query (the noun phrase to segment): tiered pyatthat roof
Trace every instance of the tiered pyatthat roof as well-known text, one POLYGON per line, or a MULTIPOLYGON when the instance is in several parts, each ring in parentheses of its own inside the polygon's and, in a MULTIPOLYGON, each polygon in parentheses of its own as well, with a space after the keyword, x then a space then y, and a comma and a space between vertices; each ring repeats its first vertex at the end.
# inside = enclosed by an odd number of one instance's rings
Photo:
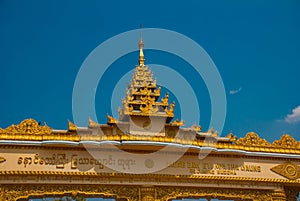
POLYGON ((129 116, 147 116, 166 117, 166 123, 170 122, 174 116, 174 102, 170 104, 168 100, 169 96, 167 92, 164 97, 159 100, 161 88, 156 85, 156 79, 153 79, 153 74, 147 65, 144 64, 144 55, 143 51, 144 43, 141 37, 138 46, 140 51, 139 60, 139 64, 137 65, 129 85, 126 91, 126 97, 122 99, 123 108, 119 108, 120 121, 127 121, 129 116))

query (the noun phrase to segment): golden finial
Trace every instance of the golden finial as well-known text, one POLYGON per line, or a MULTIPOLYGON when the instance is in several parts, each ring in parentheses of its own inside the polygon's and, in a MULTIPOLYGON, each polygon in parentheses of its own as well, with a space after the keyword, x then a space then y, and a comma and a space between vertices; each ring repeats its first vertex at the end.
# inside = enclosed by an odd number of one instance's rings
POLYGON ((143 50, 144 46, 144 43, 142 39, 142 24, 140 27, 140 39, 138 45, 138 47, 140 51, 139 60, 139 64, 140 66, 144 66, 144 59, 145 61, 144 56, 143 50))
POLYGON ((77 130, 77 126, 69 120, 68 121, 68 131, 76 131, 77 130))

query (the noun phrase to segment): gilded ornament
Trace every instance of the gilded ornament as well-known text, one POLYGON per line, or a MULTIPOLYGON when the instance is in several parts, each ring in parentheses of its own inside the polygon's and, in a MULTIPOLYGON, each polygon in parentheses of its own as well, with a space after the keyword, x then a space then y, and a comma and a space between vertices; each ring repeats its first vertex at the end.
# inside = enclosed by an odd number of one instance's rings
POLYGON ((155 90, 154 91, 154 92, 156 96, 160 96, 160 93, 161 87, 159 87, 155 90))
POLYGON ((68 131, 76 131, 77 129, 76 125, 69 120, 68 121, 68 131))
POLYGON ((300 143, 296 141, 295 140, 294 138, 287 134, 286 134, 282 136, 280 140, 277 140, 272 143, 273 146, 283 148, 300 148, 300 143))
POLYGON ((295 180, 299 178, 300 178, 300 167, 298 165, 291 163, 285 163, 276 166, 270 169, 274 172, 291 180, 295 180))
POLYGON ((94 127, 99 126, 99 124, 95 122, 89 117, 88 120, 88 126, 90 127, 94 127))
POLYGON ((145 88, 144 89, 140 89, 140 93, 144 95, 151 95, 151 89, 145 88))
POLYGON ((113 124, 118 123, 117 119, 116 119, 111 116, 107 114, 107 120, 109 124, 113 124))
POLYGON ((168 101, 169 97, 168 92, 166 92, 165 97, 161 99, 161 101, 163 104, 164 105, 168 105, 168 101))
POLYGON ((230 131, 230 133, 225 137, 228 138, 231 142, 235 142, 237 139, 237 137, 233 135, 232 131, 230 131))
POLYGON ((242 138, 238 139, 235 144, 237 145, 252 146, 265 146, 269 147, 272 145, 264 139, 260 138, 257 134, 253 132, 249 132, 249 134, 248 132, 244 138, 242 138))
POLYGON ((171 124, 171 125, 178 126, 184 126, 184 120, 179 121, 177 117, 171 124))
POLYGON ((158 112, 159 111, 159 107, 158 106, 154 106, 152 107, 150 112, 153 114, 158 112))
POLYGON ((153 82, 152 81, 152 86, 156 86, 157 81, 156 80, 155 78, 153 82))
POLYGON ((6 161, 6 159, 5 158, 0 156, 0 163, 2 163, 6 161))
POLYGON ((167 107, 165 110, 166 114, 170 117, 174 117, 174 110, 175 104, 173 101, 170 105, 170 106, 169 110, 167 107))
POLYGON ((196 123, 194 123, 190 128, 195 131, 197 132, 201 132, 202 130, 201 126, 199 124, 198 127, 196 123))
POLYGON ((12 125, 5 129, 1 129, 0 132, 0 133, 5 134, 13 135, 22 134, 31 134, 35 135, 46 134, 50 134, 52 133, 52 129, 46 125, 46 123, 42 126, 36 121, 32 119, 24 119, 20 124, 16 125, 12 125))

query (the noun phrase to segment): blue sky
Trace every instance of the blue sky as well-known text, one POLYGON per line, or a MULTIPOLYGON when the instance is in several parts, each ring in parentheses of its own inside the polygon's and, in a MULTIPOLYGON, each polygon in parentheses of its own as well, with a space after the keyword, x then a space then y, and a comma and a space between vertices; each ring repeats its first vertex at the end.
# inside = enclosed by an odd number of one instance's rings
MULTIPOLYGON (((90 52, 100 44, 114 35, 137 28, 142 24, 146 28, 160 28, 172 30, 190 37, 205 49, 216 65, 223 80, 227 97, 227 117, 222 135, 226 135, 231 130, 240 138, 250 131, 255 131, 262 137, 272 141, 279 138, 284 133, 289 133, 299 140, 300 128, 300 100, 299 88, 300 84, 299 74, 300 70, 300 1, 293 0, 285 1, 278 0, 224 1, 202 1, 194 0, 181 2, 171 1, 89 1, 85 2, 69 1, 26 1, 1 0, 0 5, 0 86, 1 93, 0 106, 0 127, 4 128, 30 117, 43 122, 54 128, 67 129, 67 119, 72 120, 72 94, 74 82, 81 65, 90 52)), ((208 128, 211 112, 210 100, 206 86, 201 78, 195 76, 186 63, 172 55, 162 52, 145 50, 146 63, 161 63, 172 67, 184 76, 197 91, 197 97, 200 102, 201 116, 200 123, 204 129, 208 128)), ((97 116, 100 123, 106 123, 106 113, 111 113, 110 101, 112 88, 123 74, 134 68, 138 57, 138 52, 133 52, 117 60, 106 73, 102 81, 106 89, 97 89, 96 102, 107 99, 106 104, 96 105, 97 116)))

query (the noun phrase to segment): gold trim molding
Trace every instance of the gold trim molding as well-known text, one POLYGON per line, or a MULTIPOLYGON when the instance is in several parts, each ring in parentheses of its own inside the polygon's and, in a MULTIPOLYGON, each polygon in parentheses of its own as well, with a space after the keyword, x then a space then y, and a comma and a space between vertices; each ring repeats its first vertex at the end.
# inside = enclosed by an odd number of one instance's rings
MULTIPOLYGON (((27 200, 30 198, 42 198, 52 196, 54 195, 58 197, 66 196, 79 197, 93 197, 114 198, 121 201, 170 201, 174 199, 192 198, 196 199, 201 198, 205 198, 212 199, 210 198, 258 201, 287 201, 286 196, 290 189, 280 190, 282 189, 274 190, 259 190, 237 189, 211 188, 184 187, 164 186, 139 186, 107 185, 45 185, 39 185, 22 184, 18 185, 0 185, 0 201, 20 201, 27 200)), ((299 192, 299 189, 292 189, 295 193, 299 192)), ((296 199, 292 199, 288 201, 296 201, 296 199)))
POLYGON ((130 186, 117 186, 103 185, 24 185, 4 185, 0 186, 0 200, 11 201, 24 201, 29 199, 27 198, 34 197, 41 198, 53 195, 58 196, 70 195, 74 197, 78 196, 82 196, 93 197, 100 196, 106 198, 118 198, 116 199, 124 198, 130 201, 138 201, 138 188, 133 188, 130 186))
POLYGON ((164 180, 171 181, 189 182, 193 183, 202 182, 205 180, 211 181, 215 181, 246 182, 253 182, 274 183, 278 183, 294 185, 300 185, 300 180, 275 179, 266 178, 244 177, 222 176, 216 176, 194 175, 173 175, 165 174, 161 175, 153 174, 145 174, 141 175, 139 174, 115 173, 108 173, 86 172, 77 172, 55 171, 0 171, 0 176, 4 175, 7 176, 13 175, 27 176, 31 175, 42 176, 70 176, 68 177, 77 176, 93 177, 110 178, 121 178, 154 179, 164 180))
MULTIPOLYGON (((247 133, 245 137, 237 139, 231 132, 227 137, 228 141, 219 141, 215 144, 206 144, 202 138, 192 140, 181 138, 176 138, 168 136, 163 137, 161 136, 144 136, 120 134, 116 135, 110 133, 114 130, 115 123, 118 121, 110 116, 109 125, 101 125, 89 119, 89 127, 86 128, 86 134, 82 135, 78 134, 77 126, 73 123, 69 121, 68 124, 68 130, 54 130, 45 124, 41 126, 38 122, 32 119, 27 119, 16 125, 12 125, 5 129, 0 129, 0 140, 12 140, 35 141, 45 141, 50 140, 54 141, 58 140, 69 141, 82 141, 86 140, 93 141, 93 140, 98 141, 114 140, 119 141, 141 141, 164 142, 198 146, 210 146, 219 149, 229 149, 250 151, 271 153, 294 154, 300 154, 300 142, 295 140, 293 137, 287 134, 283 135, 279 140, 275 140, 272 144, 265 139, 260 138, 258 134, 251 132, 247 133), (107 131, 105 135, 88 134, 92 133, 91 128, 98 127, 107 131)), ((184 121, 175 121, 172 123, 181 126, 184 121)), ((200 125, 197 130, 201 130, 200 125)), ((211 134, 212 138, 215 134, 211 134)))

